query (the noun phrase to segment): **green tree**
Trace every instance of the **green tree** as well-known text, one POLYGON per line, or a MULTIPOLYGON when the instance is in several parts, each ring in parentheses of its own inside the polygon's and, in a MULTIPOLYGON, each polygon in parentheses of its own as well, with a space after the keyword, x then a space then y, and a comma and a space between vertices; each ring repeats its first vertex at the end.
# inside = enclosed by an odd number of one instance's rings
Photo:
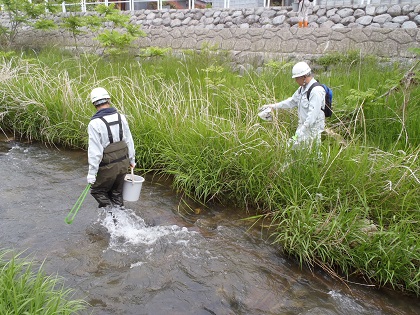
POLYGON ((104 22, 111 22, 112 26, 110 30, 108 29, 99 34, 96 38, 104 49, 104 53, 111 55, 117 55, 121 53, 126 53, 131 46, 134 40, 140 37, 146 36, 146 34, 141 30, 139 26, 130 24, 129 21, 130 20, 129 16, 124 14, 119 10, 115 8, 115 3, 108 6, 104 5, 98 5, 95 10, 102 15, 104 22))
POLYGON ((130 24, 130 20, 129 16, 124 14, 119 10, 115 8, 115 4, 111 4, 107 6, 103 4, 97 6, 95 10, 100 14, 86 16, 74 15, 64 18, 60 26, 68 31, 71 35, 75 44, 76 50, 78 50, 77 39, 78 36, 87 33, 83 28, 88 27, 92 33, 96 35, 95 39, 97 40, 100 46, 104 49, 104 53, 113 56, 128 52, 134 40, 142 36, 146 36, 139 26, 130 24), (105 23, 111 24, 111 28, 104 28, 105 23))
POLYGON ((62 27, 68 31, 71 35, 73 39, 76 49, 77 51, 78 49, 77 40, 77 36, 85 33, 86 32, 81 29, 86 25, 86 19, 85 19, 81 16, 75 15, 71 15, 71 16, 63 18, 63 22, 61 23, 61 27, 62 27))
POLYGON ((19 32, 20 28, 25 25, 31 26, 37 29, 50 29, 56 27, 55 23, 51 19, 47 19, 46 16, 49 13, 55 12, 57 7, 54 2, 47 2, 38 0, 38 4, 36 1, 30 2, 27 0, 0 0, 0 5, 7 14, 10 22, 6 25, 0 25, 0 37, 3 43, 8 47, 12 46, 14 44, 19 32))

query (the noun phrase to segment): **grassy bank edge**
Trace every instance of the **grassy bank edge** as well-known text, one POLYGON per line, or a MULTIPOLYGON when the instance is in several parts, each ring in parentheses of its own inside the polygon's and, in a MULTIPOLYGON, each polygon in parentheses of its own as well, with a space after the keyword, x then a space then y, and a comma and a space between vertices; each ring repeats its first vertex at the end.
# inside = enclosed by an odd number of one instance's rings
POLYGON ((8 250, 0 250, 0 314, 29 314, 34 315, 41 314, 45 315, 54 314, 79 314, 86 309, 87 304, 84 300, 74 298, 74 290, 66 288, 64 284, 64 279, 57 276, 50 276, 46 275, 41 266, 37 267, 35 263, 28 257, 23 258, 21 254, 15 254, 8 250))

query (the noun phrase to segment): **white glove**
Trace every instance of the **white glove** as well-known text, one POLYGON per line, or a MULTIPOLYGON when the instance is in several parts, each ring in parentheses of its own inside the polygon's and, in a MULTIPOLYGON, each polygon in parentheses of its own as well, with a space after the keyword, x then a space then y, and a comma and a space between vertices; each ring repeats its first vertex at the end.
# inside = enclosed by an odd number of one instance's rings
POLYGON ((92 185, 94 184, 96 180, 96 176, 94 175, 88 174, 87 177, 87 183, 92 185))
POLYGON ((272 106, 270 105, 263 105, 259 110, 258 116, 262 119, 268 121, 272 121, 272 106))
POLYGON ((259 109, 260 113, 262 111, 264 111, 268 109, 272 109, 274 108, 274 104, 267 104, 265 105, 264 105, 261 107, 259 109))

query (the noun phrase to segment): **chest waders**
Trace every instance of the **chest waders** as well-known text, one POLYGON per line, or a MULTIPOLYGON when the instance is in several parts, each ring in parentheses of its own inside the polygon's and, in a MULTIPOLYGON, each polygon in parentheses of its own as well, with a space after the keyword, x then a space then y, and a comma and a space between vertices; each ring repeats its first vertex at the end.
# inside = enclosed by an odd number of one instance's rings
POLYGON ((99 204, 99 207, 114 206, 112 205, 123 206, 122 190, 126 173, 129 166, 128 148, 126 142, 122 141, 123 137, 123 132, 121 118, 120 114, 118 114, 118 120, 113 122, 107 122, 103 117, 99 117, 105 124, 107 128, 110 144, 103 150, 103 157, 99 167, 95 183, 91 186, 91 195, 96 199, 99 204), (114 125, 119 124, 119 141, 115 143, 112 135, 110 126, 114 125))

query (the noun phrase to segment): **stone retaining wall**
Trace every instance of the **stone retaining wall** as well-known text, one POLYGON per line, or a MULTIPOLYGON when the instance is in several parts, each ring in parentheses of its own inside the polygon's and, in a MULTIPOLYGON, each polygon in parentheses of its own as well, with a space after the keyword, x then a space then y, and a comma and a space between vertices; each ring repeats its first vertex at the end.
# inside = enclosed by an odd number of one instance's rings
MULTIPOLYGON (((260 7, 258 8, 232 9, 218 10, 211 9, 205 10, 163 10, 159 11, 143 10, 133 12, 131 19, 133 23, 140 24, 145 28, 175 27, 187 26, 200 27, 208 29, 237 27, 242 28, 261 28, 292 27, 298 24, 297 12, 292 11, 291 7, 278 7, 266 8, 260 7)), ((309 20, 309 26, 315 28, 342 28, 346 27, 353 28, 375 27, 380 28, 417 28, 420 24, 420 3, 416 6, 410 4, 400 5, 392 5, 368 6, 358 5, 342 7, 313 6, 310 11, 309 20)))
MULTIPOLYGON (((142 10, 123 13, 131 15, 131 23, 140 24, 148 36, 140 39, 135 43, 140 49, 151 46, 170 47, 175 50, 188 49, 200 50, 205 43, 231 52, 240 59, 267 57, 272 58, 287 56, 298 57, 319 55, 329 52, 344 52, 350 50, 359 50, 363 53, 387 57, 410 58, 415 55, 407 50, 413 47, 420 47, 420 4, 416 6, 409 5, 396 5, 333 7, 314 6, 310 16, 308 28, 297 28, 297 13, 292 11, 291 7, 232 9, 218 10, 214 9, 170 10, 142 10)), ((43 32, 27 29, 20 38, 20 45, 40 45, 48 43, 64 46, 75 45, 68 32, 62 30, 43 32)), ((92 34, 86 34, 79 37, 78 46, 87 49, 93 49, 95 45, 92 34)), ((56 23, 59 24, 62 17, 70 15, 63 13, 55 16, 56 23)), ((2 25, 6 16, 2 12, 0 19, 2 25)), ((81 14, 95 14, 91 12, 81 14)))

